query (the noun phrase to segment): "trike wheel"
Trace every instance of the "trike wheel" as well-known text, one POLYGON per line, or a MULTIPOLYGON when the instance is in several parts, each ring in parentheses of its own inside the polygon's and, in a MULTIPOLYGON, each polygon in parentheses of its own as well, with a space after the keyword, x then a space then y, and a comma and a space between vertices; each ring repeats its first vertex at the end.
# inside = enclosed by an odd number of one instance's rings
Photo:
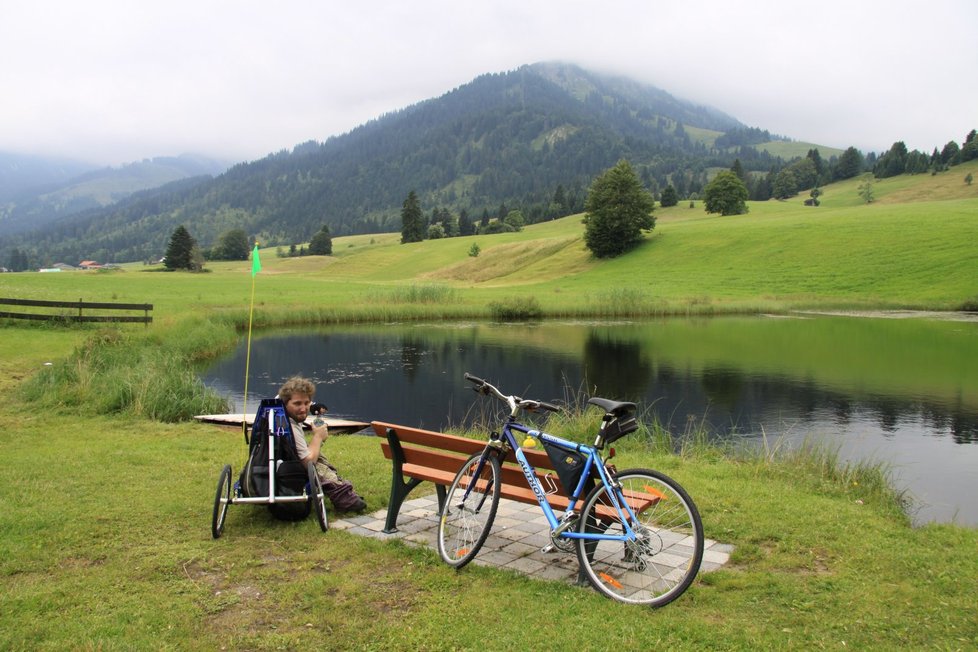
POLYGON ((312 508, 316 515, 321 529, 325 533, 328 528, 328 516, 326 510, 323 492, 320 480, 314 464, 308 465, 309 483, 309 499, 312 504, 312 508))
POLYGON ((212 534, 214 539, 219 538, 222 534, 228 507, 231 502, 231 492, 232 488, 231 477, 231 465, 225 465, 220 474, 216 492, 212 518, 212 534))

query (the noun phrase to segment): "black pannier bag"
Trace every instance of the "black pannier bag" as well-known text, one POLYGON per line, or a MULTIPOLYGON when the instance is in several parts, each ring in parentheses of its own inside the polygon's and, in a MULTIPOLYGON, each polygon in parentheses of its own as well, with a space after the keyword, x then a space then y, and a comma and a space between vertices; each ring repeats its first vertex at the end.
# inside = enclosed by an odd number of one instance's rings
POLYGON ((629 413, 618 416, 605 423, 601 432, 603 443, 607 445, 638 429, 639 425, 634 414, 629 413))
MULTIPOLYGON (((569 497, 577 486, 583 473, 587 456, 578 452, 565 450, 544 441, 543 446, 548 455, 562 485, 564 489, 564 493, 569 497)), ((579 499, 585 497, 595 485, 594 479, 591 475, 586 482, 579 499)))
MULTIPOLYGON (((290 423, 281 399, 263 399, 257 411, 249 442, 249 456, 239 479, 242 494, 247 497, 267 497, 269 493, 269 413, 272 413, 271 426, 274 440, 275 496, 293 496, 302 495, 308 482, 308 473, 305 463, 299 459, 295 446, 290 423)), ((284 520, 304 520, 311 511, 310 500, 284 503, 269 503, 269 509, 275 517, 284 520)))

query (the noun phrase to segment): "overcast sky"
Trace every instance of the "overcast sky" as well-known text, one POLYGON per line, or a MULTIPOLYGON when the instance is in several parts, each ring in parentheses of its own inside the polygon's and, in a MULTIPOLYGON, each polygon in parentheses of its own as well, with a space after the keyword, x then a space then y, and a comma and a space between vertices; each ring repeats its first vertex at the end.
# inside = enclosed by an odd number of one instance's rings
POLYGON ((508 71, 535 61, 566 60, 596 71, 619 73, 654 85, 674 95, 723 110, 744 123, 795 139, 842 148, 853 144, 864 151, 884 151, 896 140, 927 152, 978 127, 978 0, 752 0, 745 2, 710 0, 419 0, 336 2, 321 0, 170 0, 150 3, 137 0, 0 0, 0 151, 60 156, 113 165, 149 157, 197 153, 237 162, 256 159, 307 140, 326 140, 383 114, 447 92, 483 73, 508 71))

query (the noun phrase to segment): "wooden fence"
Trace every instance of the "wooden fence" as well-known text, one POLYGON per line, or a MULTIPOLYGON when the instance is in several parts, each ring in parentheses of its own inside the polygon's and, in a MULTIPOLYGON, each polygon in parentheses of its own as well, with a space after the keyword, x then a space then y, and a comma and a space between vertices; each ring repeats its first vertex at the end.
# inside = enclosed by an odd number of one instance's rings
POLYGON ((59 309, 59 312, 33 312, 29 313, 0 311, 0 318, 6 318, 51 321, 84 322, 121 322, 150 324, 152 320, 150 313, 153 309, 153 304, 106 303, 102 302, 84 302, 81 298, 77 302, 63 301, 49 301, 5 298, 0 298, 0 305, 4 305, 59 309), (93 311, 143 311, 143 315, 91 314, 93 311), (89 315, 83 312, 89 310, 89 315))

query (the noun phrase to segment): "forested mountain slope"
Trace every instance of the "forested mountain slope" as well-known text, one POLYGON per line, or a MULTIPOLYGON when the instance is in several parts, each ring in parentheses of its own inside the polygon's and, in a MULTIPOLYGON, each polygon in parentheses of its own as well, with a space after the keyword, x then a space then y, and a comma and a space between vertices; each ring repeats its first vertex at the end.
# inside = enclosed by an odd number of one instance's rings
POLYGON ((770 135, 758 129, 751 131, 723 112, 682 101, 657 88, 594 73, 566 64, 546 63, 526 66, 506 73, 484 75, 443 95, 386 115, 322 143, 311 141, 253 162, 240 163, 214 179, 201 178, 141 193, 108 208, 88 211, 0 245, 28 247, 43 261, 93 258, 107 262, 159 258, 173 229, 183 223, 203 247, 209 246, 228 228, 241 228, 271 244, 303 243, 325 223, 335 235, 399 230, 400 207, 409 191, 415 190, 426 212, 439 207, 478 219, 484 212, 495 216, 502 206, 519 207, 531 222, 581 210, 588 185, 594 176, 623 158, 629 159, 653 193, 671 183, 693 193, 705 185, 709 167, 728 167, 737 156, 746 170, 768 171, 781 159, 743 144, 743 135, 770 139, 770 135))

